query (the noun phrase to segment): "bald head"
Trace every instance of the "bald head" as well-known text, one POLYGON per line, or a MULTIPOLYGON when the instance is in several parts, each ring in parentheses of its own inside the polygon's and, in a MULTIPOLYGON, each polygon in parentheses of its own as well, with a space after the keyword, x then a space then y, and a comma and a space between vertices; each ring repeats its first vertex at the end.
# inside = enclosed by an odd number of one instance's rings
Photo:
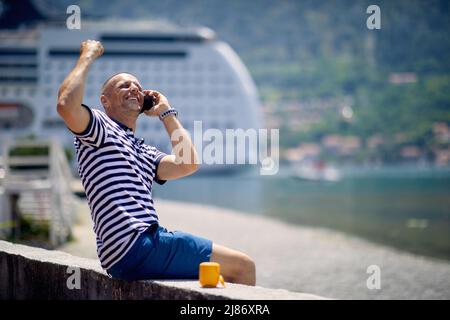
POLYGON ((104 82, 101 90, 101 94, 107 95, 110 91, 111 89, 117 81, 123 78, 123 76, 128 78, 130 76, 137 80, 137 78, 133 75, 129 73, 125 72, 120 72, 111 76, 104 82))

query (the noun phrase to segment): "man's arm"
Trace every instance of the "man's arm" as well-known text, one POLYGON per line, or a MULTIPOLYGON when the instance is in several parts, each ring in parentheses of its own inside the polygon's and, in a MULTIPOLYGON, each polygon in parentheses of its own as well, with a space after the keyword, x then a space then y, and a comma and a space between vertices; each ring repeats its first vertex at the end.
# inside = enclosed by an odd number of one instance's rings
POLYGON ((57 111, 64 121, 69 129, 77 133, 83 132, 87 127, 89 123, 90 117, 89 111, 84 108, 81 105, 83 98, 85 85, 89 68, 93 61, 103 53, 103 48, 100 42, 93 40, 82 41, 80 56, 75 67, 66 78, 63 82, 59 90, 58 95, 57 111))
MULTIPOLYGON (((169 115, 162 120, 171 141, 173 151, 173 155, 164 156, 159 163, 157 171, 157 178, 160 180, 171 180, 183 177, 191 174, 198 170, 198 156, 195 148, 191 140, 187 131, 183 127, 179 120, 173 115, 169 115)), ((149 93, 156 97, 156 103, 155 107, 145 113, 150 116, 158 116, 171 108, 166 97, 157 91, 144 91, 144 93, 149 93)))

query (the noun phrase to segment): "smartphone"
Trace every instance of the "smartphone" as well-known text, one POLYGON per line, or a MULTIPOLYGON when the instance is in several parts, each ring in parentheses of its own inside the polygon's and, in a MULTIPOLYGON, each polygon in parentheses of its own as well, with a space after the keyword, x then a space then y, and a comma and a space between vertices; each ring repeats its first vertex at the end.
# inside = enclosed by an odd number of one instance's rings
POLYGON ((144 101, 143 106, 141 109, 140 113, 142 113, 145 111, 147 111, 154 107, 155 103, 155 97, 151 95, 147 94, 144 97, 144 101))

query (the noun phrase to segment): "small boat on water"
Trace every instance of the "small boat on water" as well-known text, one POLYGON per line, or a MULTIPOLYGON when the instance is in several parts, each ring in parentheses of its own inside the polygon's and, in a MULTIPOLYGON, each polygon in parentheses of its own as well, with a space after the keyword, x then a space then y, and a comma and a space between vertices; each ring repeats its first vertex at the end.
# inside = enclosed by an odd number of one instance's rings
POLYGON ((311 161, 313 162, 302 163, 298 163, 294 164, 293 169, 293 176, 300 179, 304 180, 317 181, 329 181, 333 182, 341 180, 341 174, 339 170, 331 165, 327 164, 323 161, 311 161))

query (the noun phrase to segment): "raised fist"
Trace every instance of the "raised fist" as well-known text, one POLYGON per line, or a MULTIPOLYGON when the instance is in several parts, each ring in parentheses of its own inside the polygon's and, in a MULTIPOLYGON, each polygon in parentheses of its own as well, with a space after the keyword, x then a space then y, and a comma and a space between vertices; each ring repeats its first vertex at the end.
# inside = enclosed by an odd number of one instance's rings
POLYGON ((87 40, 82 42, 81 47, 81 55, 90 58, 95 59, 103 54, 104 50, 104 49, 102 45, 99 41, 93 40, 87 40))

